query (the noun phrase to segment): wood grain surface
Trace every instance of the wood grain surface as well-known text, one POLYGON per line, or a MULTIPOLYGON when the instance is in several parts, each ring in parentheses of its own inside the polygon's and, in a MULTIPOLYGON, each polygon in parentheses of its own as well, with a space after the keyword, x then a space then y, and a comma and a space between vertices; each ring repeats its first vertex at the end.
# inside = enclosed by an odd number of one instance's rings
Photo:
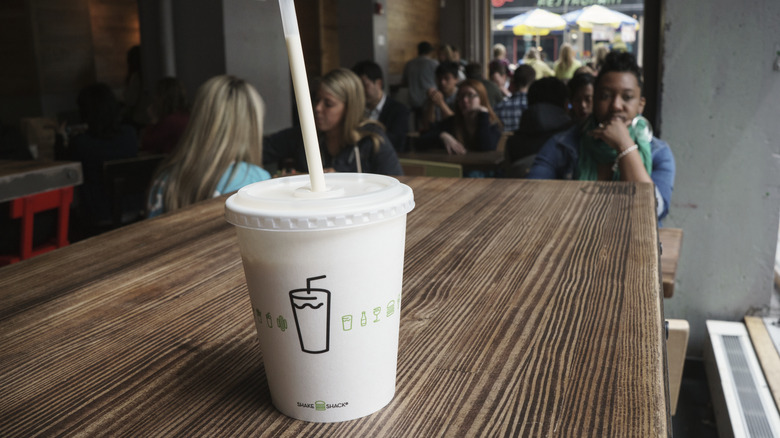
POLYGON ((234 231, 223 219, 224 198, 203 202, 187 209, 117 230, 0 270, 0 436, 390 436, 479 436, 642 437, 670 435, 664 365, 663 317, 653 188, 647 184, 419 178, 405 178, 415 193, 416 208, 409 214, 396 396, 387 407, 363 419, 333 424, 306 423, 283 416, 271 405, 234 231))
POLYGON ((80 162, 58 161, 53 162, 0 160, 0 203, 17 198, 60 188, 78 185, 83 183, 82 167, 80 162))
POLYGON ((767 382, 777 407, 780 407, 780 352, 778 352, 766 326, 764 318, 753 316, 745 316, 744 321, 767 382))

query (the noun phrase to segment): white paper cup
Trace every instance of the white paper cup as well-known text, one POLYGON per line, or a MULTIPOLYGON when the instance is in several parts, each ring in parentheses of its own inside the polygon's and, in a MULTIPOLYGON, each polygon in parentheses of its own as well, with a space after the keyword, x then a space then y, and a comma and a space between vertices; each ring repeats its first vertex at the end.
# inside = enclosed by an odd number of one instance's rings
POLYGON ((391 177, 371 174, 338 173, 325 175, 328 192, 312 193, 308 176, 285 177, 256 183, 243 188, 226 201, 226 219, 236 227, 249 292, 273 404, 284 414, 297 419, 316 422, 337 422, 358 418, 375 412, 393 400, 395 386, 406 222, 406 215, 414 206, 412 190, 391 177))

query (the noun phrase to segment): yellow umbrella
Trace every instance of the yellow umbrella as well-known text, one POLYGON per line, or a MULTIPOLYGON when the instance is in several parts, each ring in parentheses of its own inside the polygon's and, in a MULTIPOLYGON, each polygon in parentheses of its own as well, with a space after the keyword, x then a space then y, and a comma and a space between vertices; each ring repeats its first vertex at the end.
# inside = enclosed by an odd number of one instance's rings
POLYGON ((539 8, 532 10, 508 19, 499 25, 499 29, 511 29, 515 35, 545 35, 549 34, 551 30, 562 30, 566 27, 566 23, 561 16, 539 8))
POLYGON ((594 25, 608 26, 614 28, 622 27, 621 25, 634 27, 635 31, 639 29, 639 24, 637 20, 627 15, 599 5, 593 5, 564 14, 562 17, 569 25, 577 25, 582 32, 591 32, 594 25))

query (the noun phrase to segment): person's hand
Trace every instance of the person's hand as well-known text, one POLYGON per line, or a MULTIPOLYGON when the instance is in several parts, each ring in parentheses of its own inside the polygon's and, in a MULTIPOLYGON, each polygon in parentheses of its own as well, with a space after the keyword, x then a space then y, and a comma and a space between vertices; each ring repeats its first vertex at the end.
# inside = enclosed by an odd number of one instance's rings
POLYGON ((434 103, 434 105, 441 107, 442 105, 446 105, 443 94, 439 91, 433 88, 431 92, 430 90, 428 95, 430 100, 434 103))
POLYGON ((467 153, 467 151, 463 144, 453 137, 451 134, 445 132, 440 134, 440 137, 444 144, 446 149, 449 154, 453 154, 462 155, 467 153))
POLYGON ((635 143, 631 137, 627 126, 620 118, 614 118, 613 119, 599 123, 597 127, 590 132, 590 135, 595 138, 603 141, 609 146, 619 152, 621 152, 635 143))

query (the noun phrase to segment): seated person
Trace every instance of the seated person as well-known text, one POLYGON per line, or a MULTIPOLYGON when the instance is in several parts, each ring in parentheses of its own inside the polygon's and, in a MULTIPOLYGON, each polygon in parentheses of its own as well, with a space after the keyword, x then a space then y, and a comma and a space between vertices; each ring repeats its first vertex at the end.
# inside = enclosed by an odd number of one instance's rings
POLYGON ((567 85, 569 92, 569 100, 571 105, 570 114, 576 123, 582 123, 589 117, 593 110, 593 85, 595 81, 595 77, 588 73, 576 73, 568 83, 567 85))
POLYGON ((78 161, 82 162, 83 184, 76 188, 76 198, 74 202, 79 208, 76 220, 89 225, 96 225, 111 222, 111 200, 103 187, 103 165, 105 161, 136 157, 138 153, 138 139, 135 130, 132 126, 118 123, 121 115, 119 103, 110 87, 103 83, 96 83, 81 90, 77 99, 80 116, 85 125, 67 135, 62 129, 55 145, 56 159, 78 161))
POLYGON ((536 80, 540 79, 544 77, 548 77, 555 76, 554 72, 542 59, 542 57, 538 50, 534 48, 530 48, 526 53, 524 59, 524 65, 528 65, 535 69, 536 74, 535 77, 536 80))
POLYGON ((445 148, 449 154, 464 154, 468 151, 484 151, 495 150, 502 133, 501 122, 490 107, 485 88, 479 80, 467 79, 461 83, 457 93, 457 103, 454 115, 434 124, 430 130, 422 134, 419 141, 420 149, 445 148))
POLYGON ((530 86, 535 79, 535 70, 530 66, 522 64, 515 71, 510 86, 512 91, 512 95, 495 106, 495 112, 501 120, 504 126, 504 131, 515 131, 519 126, 522 113, 528 106, 527 94, 530 86))
POLYGON ((420 131, 428 130, 433 123, 440 121, 454 114, 456 94, 458 90, 458 65, 452 62, 443 62, 435 70, 437 87, 428 90, 427 98, 423 106, 423 119, 420 126, 420 131))
POLYGON ((153 103, 148 107, 148 114, 152 125, 145 128, 142 137, 141 149, 148 152, 159 154, 168 154, 174 149, 185 129, 189 119, 189 104, 183 83, 178 79, 171 77, 167 77, 158 81, 153 103))
POLYGON ((498 60, 492 60, 489 65, 489 80, 496 84, 502 93, 504 99, 512 94, 509 89, 509 79, 508 68, 506 64, 498 60))
POLYGON ((232 76, 223 75, 211 78, 200 87, 195 98, 191 119, 180 141, 170 156, 161 163, 152 184, 148 200, 148 216, 152 217, 184 207, 194 203, 237 190, 243 186, 270 178, 270 174, 261 167, 263 151, 262 147, 264 106, 262 99, 255 89, 245 81, 232 76))
POLYGON ((564 43, 561 47, 559 53, 559 57, 554 64, 553 69, 557 78, 567 83, 575 73, 576 70, 582 66, 581 62, 576 59, 576 54, 574 48, 568 43, 564 43))
MULTIPOLYGON (((326 171, 369 173, 391 175, 402 175, 402 169, 396 153, 389 141, 381 124, 365 118, 365 96, 360 78, 350 70, 340 68, 330 72, 323 77, 316 92, 314 113, 315 123, 318 134, 322 164, 326 171)), ((263 158, 263 163, 279 165, 283 170, 289 161, 295 172, 307 173, 308 169, 301 129, 295 126, 266 137, 263 158)))
POLYGON ((566 129, 572 125, 572 121, 568 113, 568 90, 562 81, 551 76, 534 81, 528 90, 528 108, 523 112, 519 127, 512 136, 507 139, 505 152, 506 162, 512 164, 506 176, 522 178, 526 176, 533 162, 533 158, 550 137, 557 133, 566 129))
POLYGON ((586 120, 584 125, 576 125, 550 139, 538 154, 528 177, 539 179, 570 179, 583 180, 649 182, 654 183, 657 203, 657 216, 659 220, 667 215, 674 183, 675 162, 669 145, 653 136, 648 123, 641 115, 645 102, 642 92, 642 79, 641 70, 632 54, 625 52, 610 52, 605 59, 595 82, 593 114, 586 120))
POLYGON ((366 98, 366 117, 373 120, 377 120, 384 125, 388 137, 392 145, 398 153, 404 152, 406 145, 406 139, 409 129, 410 110, 403 104, 384 93, 383 74, 380 66, 373 61, 367 60, 354 65, 352 71, 359 76, 363 84, 366 98))
POLYGON ((473 79, 478 80, 482 83, 486 90, 491 107, 495 108, 495 106, 503 100, 505 96, 503 92, 496 83, 483 77, 482 70, 482 65, 478 63, 473 62, 466 65, 465 70, 465 75, 467 79, 473 79))

